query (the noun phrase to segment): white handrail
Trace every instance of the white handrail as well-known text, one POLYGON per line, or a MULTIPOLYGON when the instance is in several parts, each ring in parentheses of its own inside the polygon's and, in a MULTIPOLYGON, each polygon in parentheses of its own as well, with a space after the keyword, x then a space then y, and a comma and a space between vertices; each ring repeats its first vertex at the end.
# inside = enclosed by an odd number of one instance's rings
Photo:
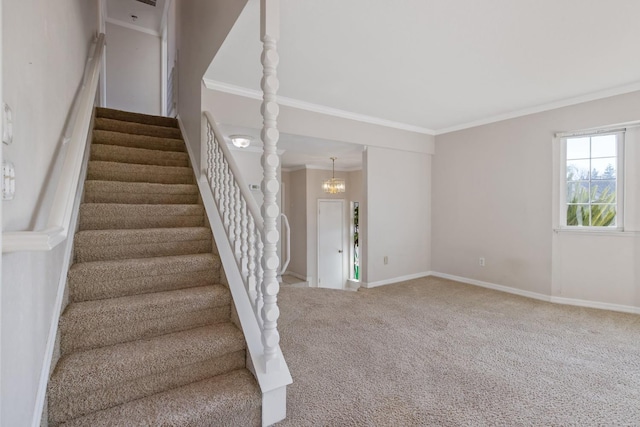
POLYGON ((64 157, 57 186, 45 228, 39 230, 25 231, 3 232, 2 252, 33 251, 49 251, 66 239, 70 232, 73 208, 80 179, 80 174, 91 124, 105 42, 105 36, 102 32, 94 42, 86 66, 81 88, 71 113, 69 123, 63 134, 63 145, 67 145, 65 150, 60 150, 60 156, 64 153, 64 157))
POLYGON ((206 111, 204 113, 212 129, 217 140, 221 142, 225 142, 219 145, 234 176, 240 188, 240 191, 247 204, 247 207, 254 218, 255 219, 257 228, 261 231, 263 231, 263 220, 258 206, 253 196, 250 192, 248 185, 244 180, 239 168, 236 163, 232 154, 227 146, 226 141, 222 133, 219 129, 215 121, 210 112, 206 111))
POLYGON ((290 262, 291 255, 290 246, 290 225, 287 217, 283 212, 279 215, 284 219, 284 223, 286 230, 285 237, 286 235, 286 260, 283 264, 281 270, 279 274, 281 277, 285 273, 288 266, 290 262))

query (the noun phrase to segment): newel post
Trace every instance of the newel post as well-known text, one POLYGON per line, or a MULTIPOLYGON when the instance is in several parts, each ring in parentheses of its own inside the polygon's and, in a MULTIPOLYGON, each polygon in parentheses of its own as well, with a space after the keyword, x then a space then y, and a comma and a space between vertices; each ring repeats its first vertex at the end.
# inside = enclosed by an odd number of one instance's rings
POLYGON ((264 197, 261 211, 264 222, 263 236, 264 248, 262 263, 264 274, 262 285, 262 291, 264 304, 262 309, 263 327, 262 339, 264 350, 265 372, 279 370, 280 361, 277 352, 279 341, 279 334, 277 328, 277 320, 279 316, 279 310, 277 304, 277 295, 279 291, 279 284, 277 278, 277 269, 279 265, 277 246, 279 235, 276 224, 279 213, 276 197, 280 186, 277 176, 277 169, 279 165, 279 158, 277 152, 277 144, 279 137, 277 126, 277 119, 279 112, 276 95, 279 85, 276 72, 279 59, 276 47, 279 36, 279 0, 261 0, 261 40, 263 44, 263 52, 261 58, 263 69, 263 76, 261 82, 263 97, 261 111, 263 118, 263 125, 261 136, 264 146, 264 150, 261 160, 264 171, 262 190, 264 197))

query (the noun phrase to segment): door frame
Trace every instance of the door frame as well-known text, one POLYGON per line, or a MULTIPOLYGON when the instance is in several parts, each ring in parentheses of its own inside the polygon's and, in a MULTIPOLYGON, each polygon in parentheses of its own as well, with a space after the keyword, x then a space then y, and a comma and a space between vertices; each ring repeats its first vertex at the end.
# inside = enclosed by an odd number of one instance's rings
POLYGON ((316 287, 319 287, 320 275, 320 223, 319 219, 320 215, 320 209, 321 203, 329 202, 336 203, 340 203, 341 209, 341 234, 342 258, 340 263, 341 269, 341 281, 342 285, 340 289, 345 289, 346 282, 345 271, 345 252, 344 248, 345 240, 345 199, 321 199, 317 199, 316 222, 316 287))

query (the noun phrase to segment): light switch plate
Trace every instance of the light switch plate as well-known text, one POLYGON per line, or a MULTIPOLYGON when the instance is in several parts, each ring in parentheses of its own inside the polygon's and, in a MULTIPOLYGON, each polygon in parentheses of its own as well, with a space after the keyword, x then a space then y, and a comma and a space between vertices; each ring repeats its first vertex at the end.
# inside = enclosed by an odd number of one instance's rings
POLYGON ((2 200, 13 200, 15 195, 15 169, 13 163, 6 161, 2 163, 2 200))
POLYGON ((3 126, 3 133, 2 138, 4 144, 10 145, 13 141, 13 124, 12 111, 8 104, 4 103, 3 108, 2 114, 3 126))

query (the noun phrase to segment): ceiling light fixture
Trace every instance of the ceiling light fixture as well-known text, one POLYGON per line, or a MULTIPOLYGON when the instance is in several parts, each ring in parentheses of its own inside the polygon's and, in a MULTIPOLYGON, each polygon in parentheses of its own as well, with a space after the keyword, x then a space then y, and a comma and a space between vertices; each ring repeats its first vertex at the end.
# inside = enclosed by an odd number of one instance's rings
POLYGON ((246 148, 251 144, 252 138, 251 136, 245 135, 231 135, 230 138, 233 145, 239 148, 246 148))
POLYGON ((335 178, 335 163, 336 157, 331 157, 333 164, 332 171, 332 178, 323 182, 322 186, 323 192, 331 194, 341 193, 345 192, 346 188, 344 179, 339 178, 335 178))

